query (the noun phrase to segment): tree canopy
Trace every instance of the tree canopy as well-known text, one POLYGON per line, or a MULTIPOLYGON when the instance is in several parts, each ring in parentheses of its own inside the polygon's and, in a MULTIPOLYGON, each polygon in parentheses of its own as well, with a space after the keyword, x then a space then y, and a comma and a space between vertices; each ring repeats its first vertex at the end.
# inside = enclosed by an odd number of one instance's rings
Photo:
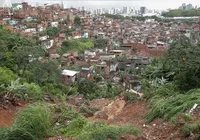
POLYGON ((81 22, 81 18, 77 16, 74 18, 74 23, 76 26, 80 26, 81 22))
POLYGON ((63 54, 66 53, 71 50, 74 51, 83 51, 87 49, 93 48, 94 46, 94 44, 92 40, 86 39, 81 39, 77 40, 72 40, 64 41, 61 48, 58 48, 57 51, 59 54, 63 54))
POLYGON ((200 58, 198 57, 200 54, 200 46, 193 44, 189 38, 183 36, 174 41, 170 48, 166 53, 162 59, 154 60, 151 65, 147 67, 145 75, 148 76, 153 79, 158 78, 162 79, 163 78, 170 82, 174 82, 175 86, 176 84, 180 90, 187 91, 194 88, 199 88, 200 86, 200 58))
POLYGON ((200 9, 196 9, 186 10, 187 11, 178 9, 176 10, 172 10, 168 12, 164 13, 163 12, 163 16, 168 17, 189 17, 196 16, 200 16, 200 9))

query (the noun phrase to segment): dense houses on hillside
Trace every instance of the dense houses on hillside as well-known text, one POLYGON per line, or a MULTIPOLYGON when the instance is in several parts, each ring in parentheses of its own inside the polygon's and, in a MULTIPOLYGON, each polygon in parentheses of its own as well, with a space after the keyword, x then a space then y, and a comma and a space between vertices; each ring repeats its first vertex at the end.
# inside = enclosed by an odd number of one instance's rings
POLYGON ((109 78, 113 80, 113 82, 119 82, 121 72, 126 72, 124 86, 127 87, 132 88, 135 83, 133 75, 128 75, 132 71, 141 69, 149 63, 151 57, 162 56, 164 53, 170 46, 174 38, 176 38, 183 34, 191 38, 197 32, 199 36, 200 28, 199 24, 186 25, 184 24, 172 22, 166 23, 158 22, 154 20, 136 21, 138 20, 124 20, 112 19, 101 16, 94 17, 89 13, 85 11, 81 11, 74 8, 66 9, 57 4, 40 7, 32 7, 28 3, 24 2, 19 4, 14 4, 12 9, 0 8, 0 25, 3 25, 12 32, 19 33, 24 36, 36 38, 38 43, 44 46, 50 52, 49 58, 51 59, 64 58, 63 66, 69 66, 75 63, 80 65, 81 68, 74 70, 63 70, 62 75, 62 80, 64 84, 71 85, 79 78, 93 78, 93 74, 103 74, 105 78, 109 78), (106 38, 109 39, 108 46, 103 46, 102 49, 95 49, 85 50, 83 59, 79 59, 77 52, 70 52, 61 56, 56 53, 57 48, 61 47, 63 41, 75 39, 79 39, 81 38, 102 39, 106 38), (52 35, 44 34, 44 32, 48 32, 49 27, 59 31, 52 35), (77 16, 80 21, 79 27, 75 24, 77 16))

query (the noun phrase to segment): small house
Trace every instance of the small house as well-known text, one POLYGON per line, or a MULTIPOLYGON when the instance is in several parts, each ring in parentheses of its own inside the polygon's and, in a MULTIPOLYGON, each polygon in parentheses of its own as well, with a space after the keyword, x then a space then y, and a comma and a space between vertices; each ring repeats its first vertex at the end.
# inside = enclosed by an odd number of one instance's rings
POLYGON ((66 85, 71 86, 72 85, 77 81, 78 77, 79 71, 68 70, 64 70, 62 71, 62 75, 61 79, 63 84, 66 85))

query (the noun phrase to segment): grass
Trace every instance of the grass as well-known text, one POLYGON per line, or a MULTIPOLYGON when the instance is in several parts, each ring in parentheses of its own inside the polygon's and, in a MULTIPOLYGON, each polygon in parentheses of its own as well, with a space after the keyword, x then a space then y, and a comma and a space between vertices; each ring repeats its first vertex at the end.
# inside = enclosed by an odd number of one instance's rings
POLYGON ((64 134, 66 137, 72 137, 79 140, 107 140, 109 137, 113 140, 117 140, 122 136, 126 134, 139 135, 139 130, 132 126, 118 126, 108 125, 103 122, 99 122, 91 121, 87 120, 84 116, 77 112, 71 107, 64 105, 57 105, 49 106, 43 103, 35 103, 22 110, 17 116, 15 123, 11 127, 7 128, 0 128, 0 136, 2 140, 44 140, 46 137, 64 134))
POLYGON ((46 105, 42 104, 34 104, 29 106, 20 112, 17 116, 16 121, 10 128, 4 129, 1 131, 0 136, 4 140, 38 140, 43 139, 47 136, 51 134, 52 130, 51 121, 51 115, 52 115, 50 110, 46 105))
POLYGON ((183 113, 184 113, 190 109, 192 108, 192 107, 195 103, 200 104, 200 89, 195 89, 197 90, 192 90, 185 94, 176 94, 173 96, 165 97, 158 95, 154 96, 150 101, 150 105, 152 106, 151 110, 149 112, 146 117, 148 123, 149 122, 150 122, 157 118, 162 118, 166 120, 172 120, 176 118, 178 114, 183 113))
POLYGON ((108 140, 106 139, 111 138, 113 140, 117 140, 122 136, 126 134, 138 135, 139 134, 139 130, 131 126, 118 126, 108 125, 102 122, 88 122, 83 128, 81 132, 78 136, 78 139, 81 140, 108 140))
POLYGON ((80 109, 80 113, 86 117, 88 117, 93 116, 95 112, 99 110, 100 109, 95 108, 82 106, 80 109))
MULTIPOLYGON (((106 139, 111 138, 114 140, 116 140, 121 136, 125 134, 130 134, 137 135, 139 134, 139 130, 132 126, 118 126, 108 125, 103 122, 96 122, 87 120, 81 113, 78 113, 72 108, 70 107, 56 105, 53 109, 54 110, 54 114, 58 114, 54 119, 54 129, 56 135, 63 135, 63 134, 67 137, 71 137, 75 138, 79 140, 108 140, 106 139), (59 123, 59 125, 55 124, 59 123)), ((82 111, 84 111, 82 113, 88 113, 88 110, 83 109, 82 111)))
POLYGON ((53 122, 55 134, 63 134, 64 132, 64 128, 66 128, 72 120, 76 118, 81 116, 81 115, 77 113, 75 109, 69 106, 61 105, 57 105, 53 107, 52 110, 54 115, 53 116, 53 120, 54 120, 53 122))
POLYGON ((194 123, 196 124, 185 124, 181 129, 181 133, 184 138, 189 137, 191 133, 194 133, 198 131, 198 124, 194 123))
POLYGON ((122 136, 126 134, 138 135, 140 131, 134 127, 132 126, 120 126, 108 125, 103 122, 97 121, 97 122, 86 120, 83 116, 79 116, 71 121, 67 127, 62 130, 62 134, 65 134, 66 137, 73 137, 78 139, 79 140, 106 140, 109 138, 113 139, 111 140, 116 140, 120 138, 120 136, 122 136))

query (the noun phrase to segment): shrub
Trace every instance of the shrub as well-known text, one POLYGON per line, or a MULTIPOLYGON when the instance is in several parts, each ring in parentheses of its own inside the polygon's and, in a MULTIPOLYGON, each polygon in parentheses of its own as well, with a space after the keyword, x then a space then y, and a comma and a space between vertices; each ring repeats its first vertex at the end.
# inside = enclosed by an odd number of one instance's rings
POLYGON ((37 100, 42 99, 43 95, 43 92, 41 88, 39 87, 41 86, 36 85, 38 84, 32 83, 30 84, 25 84, 25 87, 27 90, 28 97, 32 98, 33 100, 37 100))
POLYGON ((54 123, 53 121, 54 126, 54 130, 57 130, 58 132, 59 135, 61 133, 62 135, 64 131, 62 129, 67 127, 72 120, 80 116, 81 116, 81 115, 77 113, 77 111, 73 108, 69 106, 63 105, 55 105, 57 106, 53 106, 52 110, 54 114, 54 119, 53 117, 54 123))
POLYGON ((79 93, 84 95, 86 97, 90 96, 91 94, 95 94, 96 90, 97 90, 97 86, 95 82, 91 80, 85 79, 81 80, 80 80, 78 84, 78 91, 79 93))
POLYGON ((4 132, 3 136, 9 140, 38 140, 43 139, 51 133, 52 130, 51 121, 52 123, 50 109, 44 104, 35 104, 29 106, 20 112, 17 117, 16 120, 15 124, 14 124, 4 132))
POLYGON ((158 95, 153 97, 150 101, 150 103, 152 106, 152 107, 146 117, 148 122, 150 122, 155 119, 158 118, 164 118, 165 120, 174 119, 176 118, 178 114, 183 113, 188 110, 191 109, 194 104, 200 104, 200 99, 199 101, 200 95, 200 89, 195 89, 197 90, 192 90, 190 91, 185 94, 178 94, 173 96, 165 97, 165 98, 158 95))
MULTIPOLYGON (((86 89, 89 91, 85 94, 84 94, 86 99, 93 100, 91 99, 107 98, 114 98, 122 92, 121 87, 118 85, 113 84, 109 82, 104 82, 100 83, 92 83, 96 85, 92 86, 91 87, 91 88, 86 89), (92 87, 92 91, 91 89, 92 87)), ((85 86, 82 87, 86 88, 86 86, 85 86)), ((82 88, 81 88, 79 89, 84 89, 82 88)), ((84 85, 84 83, 82 84, 84 85)))
POLYGON ((189 137, 191 132, 193 133, 197 131, 198 129, 198 124, 185 124, 181 129, 181 133, 183 137, 189 137))
MULTIPOLYGON (((67 109, 65 113, 64 109, 65 110, 63 107, 57 106, 53 109, 57 109, 55 111, 60 115, 58 116, 57 117, 56 122, 59 122, 60 125, 64 124, 61 129, 59 129, 59 131, 58 135, 63 134, 68 137, 73 137, 82 140, 92 140, 90 139, 99 140, 107 140, 108 138, 112 138, 113 140, 117 139, 121 136, 125 134, 130 134, 137 135, 139 134, 139 130, 131 126, 126 126, 122 127, 116 126, 112 126, 108 125, 103 122, 95 122, 86 120, 83 116, 79 114, 71 108, 67 109), (67 122, 67 123, 64 122, 68 121, 67 122)), ((58 130, 58 129, 54 129, 54 130, 58 130)))
POLYGON ((80 109, 80 113, 84 115, 86 117, 93 116, 96 111, 98 111, 98 109, 96 108, 85 107, 81 107, 80 109))
POLYGON ((132 93, 126 93, 125 96, 125 98, 127 102, 131 102, 135 100, 137 100, 137 95, 132 93))
POLYGON ((92 140, 90 139, 97 140, 107 140, 109 138, 113 139, 111 140, 115 140, 119 139, 119 137, 126 134, 130 134, 137 135, 139 134, 139 130, 131 126, 127 126, 123 127, 108 125, 102 122, 97 122, 91 123, 93 122, 88 122, 83 129, 78 137, 81 140, 92 140))
POLYGON ((184 113, 181 115, 184 120, 187 121, 192 121, 193 119, 193 117, 189 114, 184 114, 184 113))
POLYGON ((66 136, 69 137, 74 137, 80 134, 83 128, 86 124, 87 122, 84 117, 80 116, 78 116, 78 117, 72 120, 67 127, 68 128, 63 129, 62 132, 65 133, 66 136))
POLYGON ((17 75, 15 75, 12 71, 7 68, 4 68, 0 67, 0 85, 4 84, 5 85, 9 85, 12 80, 16 80, 17 79, 17 75))
POLYGON ((77 89, 76 87, 71 87, 60 84, 45 84, 47 85, 43 86, 43 91, 47 92, 48 94, 52 96, 57 97, 60 99, 63 99, 64 97, 64 101, 67 97, 67 95, 71 95, 76 93, 77 89))

